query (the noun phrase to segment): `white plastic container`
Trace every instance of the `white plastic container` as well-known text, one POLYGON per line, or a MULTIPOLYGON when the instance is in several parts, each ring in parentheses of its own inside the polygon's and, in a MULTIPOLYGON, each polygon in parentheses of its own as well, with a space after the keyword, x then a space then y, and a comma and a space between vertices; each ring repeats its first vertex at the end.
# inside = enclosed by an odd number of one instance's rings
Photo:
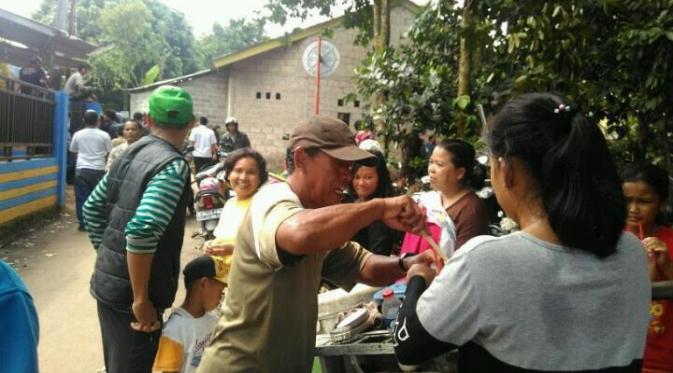
POLYGON ((393 329, 395 321, 398 315, 399 309, 401 305, 401 301, 396 297, 394 292, 391 288, 386 288, 383 292, 383 302, 381 308, 383 319, 384 324, 386 328, 393 329))

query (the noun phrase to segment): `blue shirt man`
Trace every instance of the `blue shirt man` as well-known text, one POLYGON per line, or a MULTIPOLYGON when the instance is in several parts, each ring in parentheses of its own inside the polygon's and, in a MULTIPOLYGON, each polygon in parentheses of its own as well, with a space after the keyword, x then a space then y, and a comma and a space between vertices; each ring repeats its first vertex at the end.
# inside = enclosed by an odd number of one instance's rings
POLYGON ((14 269, 5 262, 0 259, 0 309, 2 313, 0 320, 0 372, 14 372, 37 373, 38 369, 37 347, 39 336, 39 328, 37 315, 32 298, 23 282, 14 269))

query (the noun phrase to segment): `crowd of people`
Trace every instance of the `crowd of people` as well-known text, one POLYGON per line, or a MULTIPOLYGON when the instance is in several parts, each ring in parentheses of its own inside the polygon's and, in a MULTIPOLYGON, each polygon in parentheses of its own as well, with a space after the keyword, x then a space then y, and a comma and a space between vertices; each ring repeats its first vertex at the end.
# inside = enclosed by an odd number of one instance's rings
POLYGON ((394 189, 385 156, 376 143, 372 125, 357 136, 345 123, 331 117, 313 116, 298 124, 289 136, 286 182, 268 184, 267 160, 253 148, 234 117, 227 118, 222 137, 207 126, 208 118, 195 119, 191 95, 182 88, 162 85, 149 97, 149 112, 116 126, 111 113, 84 112, 85 128, 75 133, 69 149, 77 154, 75 185, 80 229, 87 231, 97 256, 90 290, 97 302, 107 372, 218 372, 223 371, 310 372, 313 363, 317 316, 317 297, 322 281, 348 290, 359 282, 379 287, 403 280, 408 286, 393 333, 396 356, 403 367, 416 365, 457 348, 459 372, 589 371, 594 372, 673 372, 673 316, 670 301, 650 301, 651 281, 673 280, 673 232, 662 219, 668 197, 669 175, 653 164, 631 164, 618 171, 599 127, 586 119, 567 98, 547 93, 524 94, 509 101, 486 125, 483 137, 490 164, 490 182, 500 207, 520 227, 516 232, 497 237, 489 235, 489 214, 483 200, 476 193, 487 178, 478 165, 474 146, 460 139, 437 139, 428 150, 430 191, 406 195, 394 189), (180 270, 180 257, 191 192, 191 173, 216 160, 225 153, 226 181, 236 194, 224 204, 214 238, 204 244, 204 254, 188 263, 183 271, 186 298, 165 320, 164 315, 174 304, 180 270), (192 147, 193 168, 182 154, 185 142, 192 147), (438 260, 430 241, 435 241, 446 261, 438 260), (112 149, 112 131, 123 139, 112 149))

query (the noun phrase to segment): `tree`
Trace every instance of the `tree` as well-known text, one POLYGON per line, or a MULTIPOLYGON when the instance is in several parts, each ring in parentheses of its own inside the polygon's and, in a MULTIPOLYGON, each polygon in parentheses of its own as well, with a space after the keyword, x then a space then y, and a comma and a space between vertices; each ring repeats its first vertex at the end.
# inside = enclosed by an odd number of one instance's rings
POLYGON ((436 9, 427 8, 418 15, 414 24, 407 34, 407 42, 397 48, 388 48, 382 53, 370 53, 357 70, 358 94, 366 98, 382 93, 383 100, 378 108, 374 109, 374 114, 380 117, 386 124, 382 134, 384 138, 393 143, 401 144, 402 156, 402 176, 413 179, 421 175, 428 161, 420 153, 419 135, 426 131, 433 131, 443 137, 456 132, 455 122, 456 108, 467 106, 466 102, 457 100, 456 87, 458 58, 455 52, 458 48, 460 31, 459 15, 453 7, 446 2, 439 2, 436 9))
POLYGON ((317 11, 319 15, 332 17, 334 8, 338 6, 342 7, 344 11, 344 27, 349 28, 356 28, 360 31, 356 39, 357 44, 365 46, 370 43, 376 49, 380 51, 389 45, 390 33, 390 20, 391 0, 374 0, 372 4, 367 0, 269 0, 266 7, 272 14, 266 18, 270 21, 279 24, 285 24, 289 16, 305 19, 313 12, 317 11))
MULTIPOLYGON (((445 136, 462 136, 478 144, 479 122, 474 114, 475 104, 482 104, 492 113, 506 100, 519 93, 533 91, 553 91, 562 93, 580 106, 575 109, 585 113, 604 127, 620 160, 650 159, 670 163, 673 126, 670 119, 673 108, 673 24, 673 1, 617 0, 565 0, 550 2, 507 0, 483 0, 465 3, 471 6, 472 18, 465 47, 474 53, 459 55, 472 65, 469 72, 469 90, 457 88, 459 65, 456 57, 461 45, 457 36, 465 37, 465 9, 448 2, 439 2, 419 15, 409 35, 409 43, 397 49, 388 49, 383 56, 370 56, 359 70, 358 92, 368 98, 381 89, 386 98, 378 112, 390 126, 385 132, 398 143, 412 143, 423 130, 432 129, 445 136), (464 123, 464 129, 457 128, 456 123, 464 123)), ((423 164, 411 153, 402 160, 411 170, 423 164)))
POLYGON ((263 41, 266 39, 264 28, 265 20, 260 18, 250 21, 243 18, 231 20, 226 28, 217 22, 213 24, 212 33, 204 36, 198 41, 197 48, 200 54, 200 62, 202 66, 211 66, 213 58, 232 53, 263 41))
MULTIPOLYGON (((199 67, 193 34, 183 15, 168 7, 157 0, 125 0, 121 2, 113 0, 79 0, 77 4, 77 24, 78 36, 103 48, 90 56, 91 72, 91 82, 103 103, 115 108, 123 107, 122 89, 136 87, 147 81, 146 77, 152 76, 156 79, 165 79, 195 72, 199 67), (155 74, 158 67, 159 73, 155 74)), ((51 24, 55 14, 55 1, 45 0, 32 18, 47 24, 51 24)))
POLYGON ((673 103, 673 62, 673 11, 673 1, 619 0, 566 0, 553 3, 531 2, 523 6, 514 1, 484 1, 491 11, 483 13, 498 25, 507 24, 507 31, 494 40, 508 47, 497 48, 494 57, 511 61, 511 65, 501 71, 514 93, 535 90, 546 90, 562 92, 580 105, 579 109, 601 122, 610 136, 621 160, 665 159, 670 167, 671 112, 673 103))

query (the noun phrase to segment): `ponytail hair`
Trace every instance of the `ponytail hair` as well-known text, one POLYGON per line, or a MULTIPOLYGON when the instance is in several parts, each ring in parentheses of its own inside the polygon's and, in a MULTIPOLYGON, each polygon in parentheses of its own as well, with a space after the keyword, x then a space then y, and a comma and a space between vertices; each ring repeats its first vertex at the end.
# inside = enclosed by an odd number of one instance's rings
POLYGON ((604 138, 597 125, 589 122, 576 108, 562 97, 549 93, 533 93, 520 96, 507 103, 486 128, 485 140, 493 156, 519 159, 536 182, 538 195, 541 199, 551 227, 564 246, 590 252, 602 259, 614 253, 623 228, 626 216, 626 206, 620 179, 604 138))
POLYGON ((464 168, 465 170, 464 176, 462 180, 463 185, 467 186, 474 190, 479 190, 484 186, 485 173, 482 167, 476 161, 476 153, 474 147, 467 142, 457 139, 443 139, 436 146, 446 151, 451 155, 452 163, 455 168, 464 168))

